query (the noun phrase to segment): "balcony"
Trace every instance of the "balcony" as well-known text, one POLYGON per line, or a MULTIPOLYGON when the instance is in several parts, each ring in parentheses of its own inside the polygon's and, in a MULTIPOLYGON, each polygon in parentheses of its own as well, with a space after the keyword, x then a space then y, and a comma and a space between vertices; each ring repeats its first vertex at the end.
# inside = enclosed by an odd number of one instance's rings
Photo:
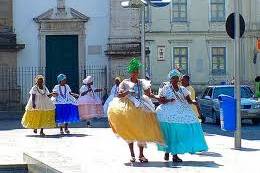
POLYGON ((24 44, 17 44, 16 41, 16 34, 12 32, 5 30, 0 30, 0 51, 17 51, 26 47, 25 46, 24 44))
POLYGON ((107 46, 107 50, 105 52, 106 55, 116 57, 121 57, 136 56, 140 56, 141 54, 141 43, 139 42, 125 42, 123 43, 109 43, 107 46))

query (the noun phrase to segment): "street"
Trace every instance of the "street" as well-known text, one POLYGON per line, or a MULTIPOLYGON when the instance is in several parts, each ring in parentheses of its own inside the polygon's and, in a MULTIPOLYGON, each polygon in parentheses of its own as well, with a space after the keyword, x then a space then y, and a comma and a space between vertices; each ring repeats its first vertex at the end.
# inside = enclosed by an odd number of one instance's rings
MULTIPOLYGON (((74 172, 89 173, 87 172, 106 173, 147 173, 156 172, 165 173, 174 171, 179 173, 186 172, 196 173, 227 172, 241 172, 259 173, 258 164, 260 153, 260 126, 254 126, 249 123, 243 124, 243 131, 242 149, 239 151, 232 149, 234 146, 234 141, 232 137, 232 133, 221 131, 219 127, 213 124, 203 124, 206 139, 209 147, 209 151, 193 155, 187 154, 179 156, 185 161, 183 163, 175 164, 163 160, 163 153, 157 151, 156 145, 150 143, 145 153, 150 162, 146 164, 142 164, 137 162, 133 164, 129 164, 129 153, 128 148, 125 142, 119 138, 115 136, 109 128, 96 128, 98 127, 107 127, 106 121, 102 120, 96 120, 92 122, 93 128, 84 128, 86 125, 85 121, 71 128, 71 135, 59 135, 59 129, 49 129, 45 131, 47 136, 41 137, 32 133, 32 130, 22 129, 19 121, 15 120, 2 120, 0 123, 0 135, 1 139, 0 146, 0 161, 1 165, 12 164, 19 164, 31 162, 33 160, 37 160, 46 165, 60 172, 66 172, 70 173, 74 172)), ((137 147, 136 154, 138 156, 137 147)))

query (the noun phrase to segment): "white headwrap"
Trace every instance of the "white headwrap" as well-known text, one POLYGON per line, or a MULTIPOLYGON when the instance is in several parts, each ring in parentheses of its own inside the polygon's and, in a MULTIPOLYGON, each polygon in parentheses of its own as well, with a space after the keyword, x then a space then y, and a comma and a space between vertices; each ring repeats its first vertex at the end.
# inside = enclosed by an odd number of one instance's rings
POLYGON ((83 80, 83 84, 87 85, 88 84, 92 82, 93 82, 93 77, 92 76, 88 76, 83 80))

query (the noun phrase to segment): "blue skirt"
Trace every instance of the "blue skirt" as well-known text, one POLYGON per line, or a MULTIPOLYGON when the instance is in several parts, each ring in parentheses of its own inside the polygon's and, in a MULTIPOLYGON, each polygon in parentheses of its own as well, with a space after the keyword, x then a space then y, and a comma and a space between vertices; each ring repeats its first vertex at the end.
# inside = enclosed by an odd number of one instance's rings
POLYGON ((78 107, 76 105, 70 104, 56 104, 55 115, 55 119, 57 124, 71 123, 75 123, 80 121, 78 107))
POLYGON ((196 123, 186 124, 176 123, 160 122, 160 127, 164 137, 165 142, 165 146, 159 145, 158 146, 158 150, 161 151, 167 152, 173 154, 181 154, 188 153, 193 154, 197 152, 207 151, 208 147, 204 137, 203 131, 201 126, 200 123, 196 123))

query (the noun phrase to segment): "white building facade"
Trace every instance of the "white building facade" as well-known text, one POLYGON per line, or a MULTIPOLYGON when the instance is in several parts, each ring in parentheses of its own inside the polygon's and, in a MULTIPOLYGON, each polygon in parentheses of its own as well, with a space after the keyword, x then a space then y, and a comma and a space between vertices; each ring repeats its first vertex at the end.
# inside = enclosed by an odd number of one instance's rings
MULTIPOLYGON (((81 84, 82 79, 87 75, 94 75, 95 72, 86 70, 86 66, 100 66, 100 70, 107 67, 108 59, 104 52, 107 46, 109 29, 109 0, 37 0, 13 0, 13 26, 17 36, 17 42, 25 43, 25 47, 22 51, 18 52, 17 59, 17 67, 37 67, 44 68, 45 71, 39 71, 34 73, 43 73, 47 79, 47 85, 52 88, 56 81, 56 76, 60 73, 64 73, 68 75, 70 83, 76 92, 81 84)), ((104 72, 102 79, 106 78, 106 72, 104 72)), ((102 85, 105 85, 104 80, 103 81, 102 85)))
MULTIPOLYGON (((218 84, 232 80, 234 71, 233 48, 233 41, 227 35, 225 29, 225 21, 229 14, 233 12, 233 2, 226 0, 172 0, 172 3, 166 7, 161 8, 147 7, 148 11, 146 11, 147 16, 146 33, 146 46, 151 52, 149 56, 150 62, 150 66, 152 73, 152 80, 157 87, 161 81, 166 80, 167 74, 172 68, 179 68, 185 74, 190 74, 192 83, 199 89, 205 85, 212 84, 218 84)), ((248 1, 242 1, 241 9, 246 25, 246 31, 242 39, 240 51, 241 51, 241 80, 245 83, 249 83, 253 81, 256 76, 260 74, 260 60, 256 58, 259 54, 256 49, 256 41, 260 34, 260 22, 259 18, 260 10, 256 7, 260 5, 260 0, 252 0, 248 1)))

